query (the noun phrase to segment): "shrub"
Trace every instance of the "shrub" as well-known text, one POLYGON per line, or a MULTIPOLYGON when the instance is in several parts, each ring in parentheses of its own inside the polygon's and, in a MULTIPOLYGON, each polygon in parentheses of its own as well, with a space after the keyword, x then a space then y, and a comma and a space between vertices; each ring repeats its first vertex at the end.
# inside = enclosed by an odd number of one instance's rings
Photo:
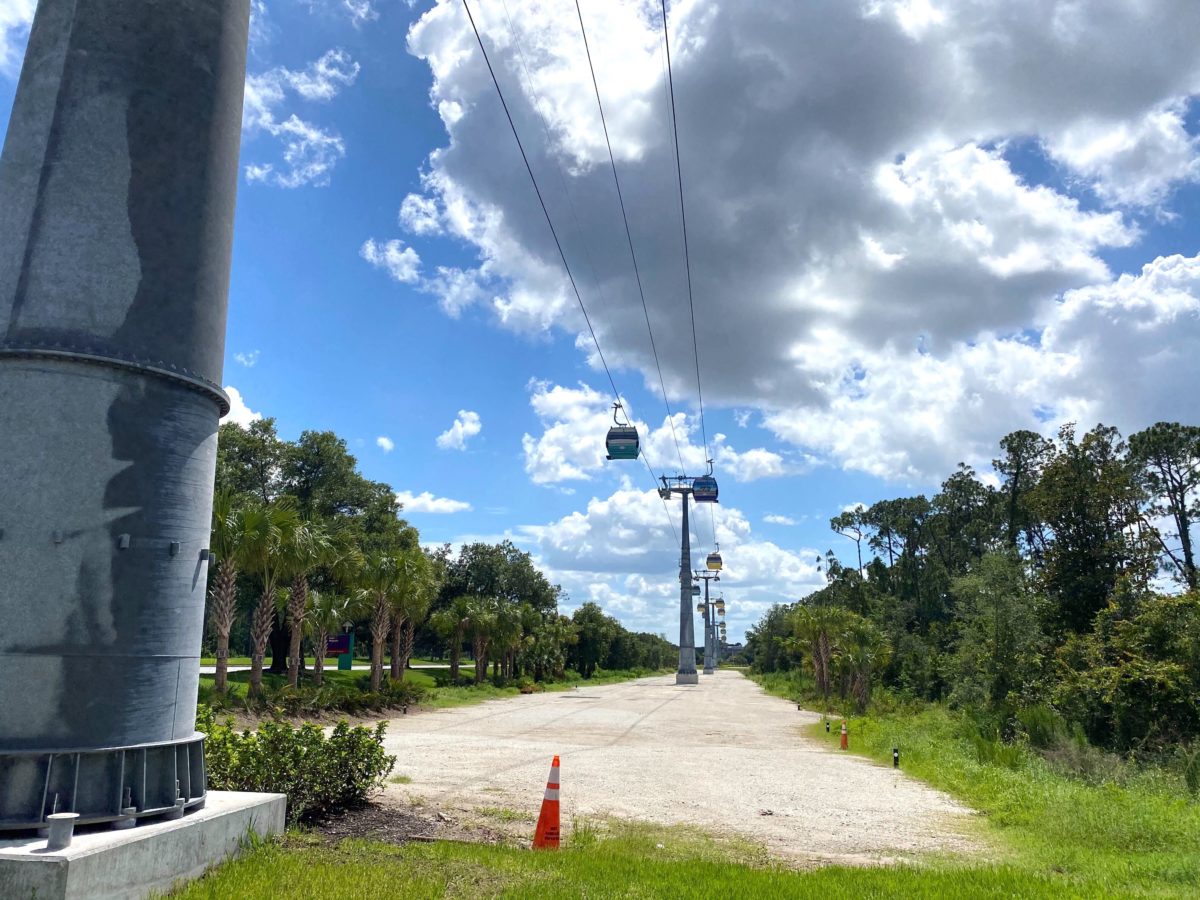
POLYGON ((1015 716, 1033 748, 1048 749, 1056 747, 1065 742, 1067 738, 1066 724, 1056 712, 1047 706, 1038 704, 1020 709, 1015 716))
POLYGON ((328 736, 317 726, 306 724, 296 728, 285 722, 264 723, 257 732, 237 732, 232 722, 218 723, 210 709, 199 708, 196 727, 207 734, 206 757, 210 787, 220 790, 281 792, 288 796, 288 822, 311 821, 329 813, 363 804, 372 792, 382 786, 395 765, 395 757, 385 754, 382 744, 386 726, 381 721, 374 730, 339 722, 328 736))
POLYGON ((1184 770, 1185 781, 1189 792, 1193 797, 1200 797, 1200 749, 1190 752, 1184 770))

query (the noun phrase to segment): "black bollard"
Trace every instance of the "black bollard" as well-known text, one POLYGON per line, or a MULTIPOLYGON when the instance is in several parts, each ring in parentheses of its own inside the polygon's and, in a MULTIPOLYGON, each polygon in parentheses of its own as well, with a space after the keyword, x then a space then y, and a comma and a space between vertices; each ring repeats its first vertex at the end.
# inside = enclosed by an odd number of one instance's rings
POLYGON ((825 729, 827 733, 830 733, 830 724, 829 720, 825 720, 825 729))
POLYGON ((893 747, 893 767, 898 769, 899 765, 899 758, 900 756, 898 747, 893 747))

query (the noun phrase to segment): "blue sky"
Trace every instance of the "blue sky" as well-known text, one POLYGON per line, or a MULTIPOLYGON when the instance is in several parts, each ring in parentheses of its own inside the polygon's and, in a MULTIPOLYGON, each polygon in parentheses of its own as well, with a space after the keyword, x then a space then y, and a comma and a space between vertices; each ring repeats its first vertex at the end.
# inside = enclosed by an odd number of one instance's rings
MULTIPOLYGON (((1195 390, 1200 228, 1200 62, 1187 39, 1200 25, 1192 1, 1090 5, 892 0, 801 9, 696 1, 672 5, 672 33, 707 433, 717 457, 723 504, 694 523, 697 557, 712 548, 714 518, 728 563, 731 636, 737 639, 772 600, 793 600, 820 584, 815 553, 852 547, 828 531, 828 519, 849 504, 933 489, 963 459, 984 470, 1000 436, 1021 426, 1053 433, 1062 421, 1112 422, 1127 432, 1162 418, 1197 421, 1195 390)), ((596 365, 530 186, 460 4, 377 0, 267 0, 255 3, 225 373, 249 412, 276 417, 282 435, 329 428, 346 438, 365 473, 412 497, 407 515, 429 543, 508 536, 528 548, 577 601, 594 598, 633 627, 671 633, 678 618, 671 528, 643 464, 600 461, 609 389, 596 365), (464 412, 475 423, 459 446, 442 436, 464 412)), ((655 468, 678 470, 617 207, 573 5, 565 0, 475 0, 474 9, 621 394, 640 423, 655 468)), ((692 473, 703 458, 655 4, 583 2, 666 379, 692 473)), ((6 125, 31 2, 0 0, 0 115, 6 125)))

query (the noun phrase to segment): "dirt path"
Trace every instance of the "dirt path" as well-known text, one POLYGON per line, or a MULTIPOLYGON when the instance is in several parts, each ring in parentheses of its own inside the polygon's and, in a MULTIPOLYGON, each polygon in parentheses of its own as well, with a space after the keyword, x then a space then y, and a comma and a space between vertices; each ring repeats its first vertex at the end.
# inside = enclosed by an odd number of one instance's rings
POLYGON ((801 734, 801 727, 819 718, 769 695, 737 672, 721 671, 693 687, 676 687, 671 676, 557 693, 531 695, 392 720, 386 745, 398 758, 396 772, 412 779, 410 784, 389 786, 387 799, 504 821, 526 830, 537 814, 552 755, 561 755, 564 831, 573 818, 614 816, 670 824, 684 823, 765 844, 772 852, 799 860, 869 863, 903 859, 931 851, 971 852, 980 849, 970 837, 970 812, 945 795, 891 769, 827 749, 801 734))

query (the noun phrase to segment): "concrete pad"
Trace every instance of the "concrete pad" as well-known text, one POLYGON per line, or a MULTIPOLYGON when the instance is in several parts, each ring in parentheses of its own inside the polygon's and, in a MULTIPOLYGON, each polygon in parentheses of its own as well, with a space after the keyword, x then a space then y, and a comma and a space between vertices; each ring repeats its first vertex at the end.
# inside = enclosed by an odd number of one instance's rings
POLYGON ((247 842, 250 831, 265 836, 281 833, 285 826, 285 795, 279 794, 208 791, 206 806, 174 821, 154 819, 141 826, 124 831, 103 827, 77 830, 70 848, 53 852, 46 851, 46 839, 33 836, 0 840, 0 897, 9 900, 137 900, 168 891, 176 883, 196 878, 211 866, 238 852, 247 842))

